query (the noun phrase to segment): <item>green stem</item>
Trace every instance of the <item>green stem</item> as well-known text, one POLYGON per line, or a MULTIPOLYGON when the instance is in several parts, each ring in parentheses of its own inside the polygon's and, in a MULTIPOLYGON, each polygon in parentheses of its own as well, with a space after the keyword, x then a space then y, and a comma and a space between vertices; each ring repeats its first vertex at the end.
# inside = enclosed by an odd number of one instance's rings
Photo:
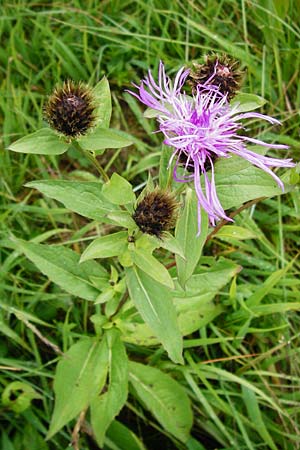
POLYGON ((84 150, 77 141, 74 140, 72 143, 73 146, 78 150, 84 154, 92 163, 96 168, 99 173, 105 182, 109 182, 109 178, 102 166, 99 163, 95 155, 91 152, 87 150, 84 150))

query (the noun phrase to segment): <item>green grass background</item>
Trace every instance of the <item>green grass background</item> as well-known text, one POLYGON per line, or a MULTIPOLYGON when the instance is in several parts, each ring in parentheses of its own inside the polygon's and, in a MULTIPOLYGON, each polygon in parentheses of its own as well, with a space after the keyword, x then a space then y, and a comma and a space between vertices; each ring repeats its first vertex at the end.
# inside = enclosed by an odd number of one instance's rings
MULTIPOLYGON (((247 75, 243 90, 263 96, 269 101, 262 111, 281 120, 284 125, 276 130, 253 125, 251 131, 290 145, 289 156, 299 161, 300 47, 300 3, 296 0, 159 1, 121 0, 55 2, 3 0, 0 7, 0 121, 2 129, 0 156, 0 228, 1 250, 0 294, 0 380, 1 390, 14 381, 21 381, 33 386, 42 398, 34 400, 29 408, 19 414, 0 403, 1 427, 0 447, 4 450, 21 450, 68 449, 70 437, 68 430, 60 432, 48 442, 44 440, 53 407, 52 381, 57 360, 55 353, 43 338, 55 343, 64 351, 80 336, 91 332, 89 305, 66 294, 43 277, 32 264, 14 250, 10 240, 11 235, 38 242, 60 242, 82 252, 89 232, 95 230, 95 224, 90 225, 55 202, 22 186, 30 180, 55 177, 88 179, 93 177, 93 168, 75 152, 58 158, 42 156, 14 154, 5 150, 9 143, 41 127, 43 122, 42 109, 45 99, 56 83, 69 78, 94 84, 105 74, 110 81, 114 106, 113 125, 135 135, 135 146, 127 150, 107 152, 100 161, 109 173, 117 171, 138 186, 143 186, 150 171, 156 178, 160 152, 160 136, 153 134, 155 123, 142 118, 140 105, 123 90, 140 79, 149 67, 156 69, 161 58, 172 74, 183 65, 197 60, 209 51, 224 52, 239 59, 247 75)), ((163 359, 160 351, 127 346, 132 358, 140 358, 170 373, 181 383, 192 400, 195 417, 192 440, 184 447, 154 421, 131 396, 119 420, 136 433, 148 449, 284 449, 291 450, 300 448, 299 415, 300 411, 299 308, 300 304, 299 255, 300 208, 299 191, 297 187, 287 195, 267 200, 238 215, 235 222, 255 233, 258 238, 244 241, 212 239, 204 250, 207 258, 226 256, 244 268, 228 289, 221 293, 215 301, 224 307, 224 313, 185 341, 186 366, 179 367, 163 359), (262 306, 256 315, 250 314, 243 302, 251 296, 262 306)), ((86 434, 82 434, 80 449, 85 450, 98 448, 86 434)), ((127 448, 117 447, 107 438, 105 449, 127 448)), ((277 152, 278 156, 286 157, 286 150, 277 152)))

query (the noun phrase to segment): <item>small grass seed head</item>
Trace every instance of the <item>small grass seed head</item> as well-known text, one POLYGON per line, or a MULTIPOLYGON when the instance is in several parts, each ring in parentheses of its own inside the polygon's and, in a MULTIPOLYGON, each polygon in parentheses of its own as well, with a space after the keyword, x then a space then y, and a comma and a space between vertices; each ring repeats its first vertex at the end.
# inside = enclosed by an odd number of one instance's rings
POLYGON ((188 82, 192 88, 193 92, 196 92, 197 86, 199 84, 203 84, 208 83, 219 87, 220 92, 223 94, 227 94, 228 100, 232 99, 240 88, 244 71, 239 70, 240 62, 226 55, 218 56, 217 54, 205 55, 205 64, 200 64, 194 63, 191 71, 189 75, 188 82))
POLYGON ((139 228, 142 232, 162 238, 163 233, 173 227, 175 223, 178 204, 175 198, 171 193, 158 189, 146 194, 138 204, 132 217, 139 228))
POLYGON ((46 119, 52 128, 58 132, 63 134, 69 138, 75 138, 86 133, 95 124, 95 106, 93 96, 90 88, 82 83, 75 83, 69 80, 64 82, 61 87, 56 87, 52 94, 49 96, 48 101, 44 108, 44 114, 46 119))

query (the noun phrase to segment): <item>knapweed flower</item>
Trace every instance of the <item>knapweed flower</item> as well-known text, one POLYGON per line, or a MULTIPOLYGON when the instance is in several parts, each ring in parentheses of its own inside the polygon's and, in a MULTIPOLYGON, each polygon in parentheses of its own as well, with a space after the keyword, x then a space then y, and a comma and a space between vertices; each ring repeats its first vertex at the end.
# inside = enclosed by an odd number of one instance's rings
POLYGON ((191 85, 194 93, 196 93, 198 85, 209 84, 217 86, 222 94, 227 95, 228 100, 232 99, 240 88, 243 72, 239 70, 240 62, 225 55, 219 56, 217 54, 205 55, 205 64, 200 64, 194 63, 193 68, 189 74, 187 80, 189 85, 191 85))
POLYGON ((152 192, 147 193, 138 204, 132 217, 142 232, 161 238, 164 232, 169 230, 174 225, 176 217, 176 212, 178 205, 174 197, 171 193, 157 189, 152 192))
POLYGON ((271 171, 271 167, 292 167, 296 165, 289 159, 279 159, 260 155, 248 148, 246 144, 253 144, 275 149, 287 148, 287 146, 271 144, 242 134, 243 126, 241 121, 245 119, 262 119, 274 124, 279 124, 279 121, 266 115, 254 112, 240 112, 238 105, 231 106, 228 102, 227 96, 221 93, 217 86, 210 85, 198 85, 196 92, 190 97, 181 91, 190 71, 182 68, 177 73, 173 82, 166 74, 162 61, 159 67, 158 82, 155 81, 150 71, 139 86, 135 85, 139 93, 130 92, 135 96, 145 105, 156 110, 159 129, 165 136, 164 143, 174 149, 169 162, 169 167, 174 159, 175 161, 173 176, 177 182, 193 182, 198 200, 198 235, 201 229, 201 217, 200 212, 201 206, 207 212, 210 223, 213 227, 218 219, 231 220, 226 214, 218 198, 215 182, 214 169, 215 158, 224 157, 228 158, 233 154, 243 158, 272 176, 280 187, 284 189, 283 183, 277 175, 271 171))
POLYGON ((48 101, 44 108, 45 117, 52 128, 70 138, 75 138, 86 133, 95 123, 95 107, 92 94, 89 87, 81 83, 75 83, 71 81, 66 81, 61 87, 57 87, 49 97, 48 101))

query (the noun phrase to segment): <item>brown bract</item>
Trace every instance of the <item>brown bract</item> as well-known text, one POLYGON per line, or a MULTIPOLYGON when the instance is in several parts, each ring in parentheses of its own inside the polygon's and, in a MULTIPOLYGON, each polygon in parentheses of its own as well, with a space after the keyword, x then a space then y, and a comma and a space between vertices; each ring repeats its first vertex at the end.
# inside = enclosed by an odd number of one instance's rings
MULTIPOLYGON (((194 173, 194 163, 192 158, 188 158, 187 154, 183 151, 179 155, 178 159, 179 165, 183 167, 186 171, 190 173, 194 173)), ((206 172, 210 170, 211 169, 211 165, 209 160, 207 159, 204 164, 204 168, 206 172)), ((217 157, 214 153, 210 153, 210 158, 213 164, 218 158, 217 157)))
POLYGON ((200 64, 194 63, 188 78, 188 82, 194 92, 196 92, 197 86, 199 84, 204 84, 207 82, 212 85, 218 86, 221 93, 223 94, 227 94, 229 100, 233 98, 237 92, 239 90, 244 72, 239 70, 240 64, 238 61, 225 55, 219 56, 214 54, 205 56, 205 64, 200 64))
POLYGON ((142 232, 161 238, 164 232, 167 231, 174 226, 178 204, 172 194, 161 190, 157 189, 152 192, 146 194, 142 200, 138 204, 132 217, 142 232))
POLYGON ((82 83, 75 83, 71 81, 65 81, 63 86, 55 88, 54 92, 50 95, 47 103, 44 109, 44 114, 46 119, 52 128, 70 138, 74 138, 84 134, 94 125, 96 117, 95 116, 95 107, 93 97, 90 88, 82 83))

